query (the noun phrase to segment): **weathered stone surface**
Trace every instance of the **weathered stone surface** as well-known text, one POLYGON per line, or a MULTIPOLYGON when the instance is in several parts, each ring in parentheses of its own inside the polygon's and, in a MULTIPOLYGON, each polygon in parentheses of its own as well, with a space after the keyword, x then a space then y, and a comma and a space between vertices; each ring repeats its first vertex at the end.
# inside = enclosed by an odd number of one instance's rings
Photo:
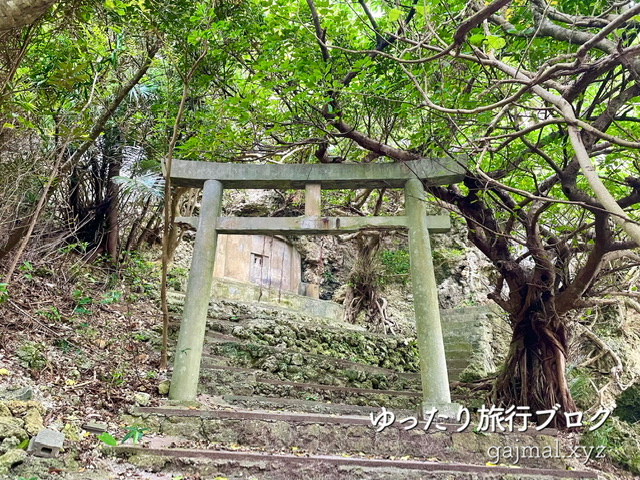
POLYGON ((284 347, 293 352, 321 354, 403 372, 416 372, 418 368, 418 357, 414 339, 410 337, 379 335, 364 331, 357 331, 281 318, 252 318, 239 321, 209 320, 211 328, 221 333, 233 335, 242 340, 261 345, 284 347))
POLYGON ((134 394, 134 400, 137 405, 141 406, 145 406, 149 405, 151 397, 151 395, 147 393, 143 392, 138 392, 134 394))
POLYGON ((161 426, 161 417, 153 415, 123 415, 120 420, 126 425, 139 425, 144 428, 148 429, 146 433, 159 433, 161 426))
POLYGON ((33 389, 30 387, 24 387, 17 390, 12 390, 14 391, 9 390, 0 392, 0 399, 4 400, 8 400, 27 401, 33 399, 33 389))
MULTIPOLYGON (((161 423, 160 433, 170 436, 178 436, 199 443, 206 442, 224 447, 237 445, 258 448, 273 452, 300 450, 315 455, 347 454, 354 455, 364 452, 368 454, 399 457, 406 456, 435 459, 441 462, 460 462, 484 465, 490 458, 489 447, 501 448, 514 445, 535 447, 541 450, 546 446, 555 445, 555 438, 545 435, 530 435, 519 433, 477 435, 472 432, 456 433, 457 425, 445 425, 447 432, 439 432, 434 425, 428 430, 424 431, 424 422, 420 422, 414 429, 406 430, 398 424, 378 432, 371 426, 369 417, 354 417, 275 412, 252 412, 246 411, 165 409, 141 409, 141 414, 146 415, 156 411, 161 423)), ((523 466, 542 468, 566 468, 563 458, 537 456, 520 459, 517 463, 523 466)), ((506 459, 505 464, 513 463, 506 459)))
MULTIPOLYGON (((289 411, 313 413, 343 415, 355 415, 366 416, 372 413, 378 414, 380 411, 380 407, 354 405, 348 404, 290 398, 251 396, 226 395, 221 398, 225 405, 230 404, 238 408, 277 411, 289 411)), ((395 415, 402 415, 402 418, 415 414, 415 408, 402 410, 394 409, 395 415)))
POLYGON ((157 472, 163 469, 170 459, 162 456, 140 454, 129 457, 128 461, 132 464, 139 467, 153 472, 157 472))
POLYGON ((0 474, 4 475, 8 474, 11 468, 18 463, 23 462, 27 455, 26 451, 19 449, 13 449, 8 451, 0 457, 0 474))
POLYGON ((288 349, 235 341, 221 341, 209 344, 208 351, 214 355, 227 357, 231 366, 259 369, 271 374, 276 378, 305 383, 315 383, 379 389, 402 390, 406 389, 415 390, 421 388, 417 374, 410 374, 342 359, 338 359, 327 355, 308 353, 301 355, 288 349))
POLYGON ((428 404, 451 404, 448 375, 440 315, 436 280, 432 266, 433 261, 428 229, 426 223, 425 191, 421 180, 413 178, 406 181, 405 192, 405 202, 409 231, 410 266, 416 325, 416 334, 419 353, 421 381, 423 392, 423 403, 428 404))
MULTIPOLYGON (((364 331, 360 327, 336 321, 326 322, 318 318, 280 309, 257 306, 252 309, 236 302, 218 300, 210 304, 210 318, 208 322, 210 330, 234 336, 250 343, 280 348, 288 351, 325 355, 403 372, 418 372, 418 359, 415 337, 411 335, 391 336, 364 331)), ((448 371, 451 380, 463 379, 467 381, 495 374, 508 348, 510 336, 507 326, 499 314, 486 307, 468 307, 452 310, 441 310, 442 325, 448 371)), ((246 357, 236 364, 248 365, 246 357)), ((298 376, 297 381, 306 381, 298 376)))
POLYGON ((21 441, 27 439, 28 435, 24 428, 24 421, 18 418, 10 417, 0 417, 0 438, 4 438, 13 437, 17 438, 21 441))
POLYGON ((395 391, 379 389, 369 389, 346 387, 339 385, 334 385, 330 377, 325 378, 327 384, 296 382, 285 380, 279 380, 275 374, 270 376, 267 371, 260 373, 260 379, 256 378, 256 371, 246 369, 228 370, 234 367, 207 367, 203 369, 200 386, 202 392, 212 395, 257 395, 265 397, 273 397, 339 403, 350 405, 372 406, 376 407, 383 406, 396 409, 414 409, 418 402, 420 395, 419 391, 395 391))
POLYGON ((107 423, 94 421, 91 421, 86 423, 81 427, 85 430, 92 433, 102 433, 107 431, 108 427, 107 423))
POLYGON ((4 402, 0 402, 0 417, 11 417, 12 415, 11 411, 9 409, 5 404, 4 402))
POLYGON ((348 188, 399 188, 404 186, 407 180, 415 178, 428 179, 432 185, 455 183, 463 179, 465 158, 461 157, 455 160, 447 158, 433 159, 422 159, 411 161, 393 163, 343 164, 316 164, 264 165, 221 163, 176 160, 172 165, 171 177, 175 185, 195 187, 202 187, 207 180, 214 179, 222 182, 225 188, 303 188, 310 183, 319 183, 325 189, 348 188))
MULTIPOLYGON (((274 288, 261 288, 257 285, 225 278, 214 278, 212 286, 212 297, 209 307, 209 316, 214 317, 224 314, 225 318, 250 312, 254 317, 275 316, 283 316, 302 319, 306 316, 315 317, 326 324, 327 320, 340 321, 343 316, 343 308, 340 304, 320 300, 274 288)), ((173 310, 180 311, 184 300, 184 294, 170 293, 168 298, 173 310)))
POLYGON ((169 393, 170 389, 170 381, 168 380, 164 380, 158 384, 158 393, 161 395, 166 395, 169 393))
POLYGON ((16 449, 20 444, 21 442, 18 438, 14 437, 6 437, 8 438, 4 438, 0 444, 0 454, 3 454, 7 452, 12 449, 16 449))
MULTIPOLYGON (((159 431, 164 435, 169 436, 175 436, 187 438, 193 440, 204 440, 202 432, 202 420, 198 418, 183 418, 179 419, 173 418, 168 418, 161 422, 159 431)), ((233 433, 229 431, 228 435, 233 435, 233 433)))
POLYGON ((44 415, 46 411, 45 407, 41 403, 37 401, 26 401, 12 400, 10 401, 6 401, 5 404, 7 406, 14 416, 20 416, 26 414, 27 410, 33 409, 37 410, 40 414, 44 415))
POLYGON ((113 480, 113 476, 104 474, 96 470, 87 470, 85 464, 81 464, 69 455, 65 458, 61 456, 56 458, 44 458, 28 455, 23 462, 13 468, 11 480, 21 479, 30 480, 113 480), (55 473, 56 472, 64 472, 63 474, 55 473))
POLYGON ((31 436, 35 435, 44 428, 43 419, 42 415, 38 409, 33 407, 29 408, 24 416, 24 428, 27 432, 31 436))
POLYGON ((68 441, 75 442, 79 442, 82 438, 83 433, 81 427, 75 422, 70 422, 66 423, 62 429, 62 432, 65 436, 68 441))
POLYGON ((145 455, 154 454, 170 461, 172 465, 179 466, 182 473, 189 472, 205 478, 223 477, 232 480, 251 478, 257 480, 288 480, 292 479, 337 480, 383 480, 396 479, 419 480, 531 480, 590 479, 598 478, 595 472, 524 468, 494 467, 485 465, 449 464, 433 461, 397 460, 376 459, 339 456, 279 455, 267 455, 257 452, 166 449, 145 450, 138 447, 119 447, 116 452, 121 455, 145 455))
POLYGON ((193 258, 190 271, 183 315, 179 332, 169 395, 172 400, 194 401, 197 395, 201 361, 207 320, 207 314, 212 282, 217 242, 216 222, 221 210, 223 188, 221 182, 214 180, 204 182, 201 217, 194 247, 193 258))

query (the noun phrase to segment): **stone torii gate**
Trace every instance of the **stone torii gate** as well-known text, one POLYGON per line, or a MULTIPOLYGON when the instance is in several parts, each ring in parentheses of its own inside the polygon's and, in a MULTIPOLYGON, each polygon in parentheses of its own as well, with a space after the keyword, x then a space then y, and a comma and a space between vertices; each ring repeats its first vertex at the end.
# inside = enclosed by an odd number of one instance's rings
POLYGON ((313 235, 342 234, 367 229, 408 229, 411 273, 423 395, 422 412, 435 406, 441 414, 450 415, 456 409, 451 401, 429 233, 443 233, 450 230, 449 216, 427 216, 423 180, 435 186, 462 181, 465 162, 446 159, 421 159, 402 163, 261 165, 251 164, 224 164, 208 162, 174 160, 171 172, 172 183, 178 186, 203 188, 200 216, 176 218, 177 222, 189 223, 197 228, 194 250, 176 351, 169 395, 171 400, 192 401, 196 398, 212 282, 218 234, 313 235), (385 217, 322 217, 320 206, 321 189, 356 189, 361 188, 405 188, 405 216, 385 217), (224 188, 245 189, 305 189, 305 215, 301 217, 220 217, 222 193, 224 188))

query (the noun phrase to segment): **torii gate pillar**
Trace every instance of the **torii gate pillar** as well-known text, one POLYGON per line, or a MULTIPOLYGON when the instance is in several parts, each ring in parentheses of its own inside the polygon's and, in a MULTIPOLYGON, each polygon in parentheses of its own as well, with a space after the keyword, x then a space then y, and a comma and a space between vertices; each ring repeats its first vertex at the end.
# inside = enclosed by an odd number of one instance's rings
POLYGON ((433 265, 426 211, 425 190, 420 179, 409 179, 405 186, 405 206, 407 219, 409 240, 410 264, 417 339, 420 361, 420 371, 423 397, 422 411, 435 407, 439 413, 450 416, 458 409, 451 404, 448 376, 440 318, 437 288, 433 265))
POLYGON ((172 376, 169 395, 172 400, 194 401, 199 381, 201 359, 206 329, 206 321, 212 287, 214 266, 217 246, 217 221, 221 211, 223 187, 220 181, 214 180, 208 180, 204 183, 199 224, 195 241, 191 267, 188 279, 187 292, 174 360, 174 370, 172 376))

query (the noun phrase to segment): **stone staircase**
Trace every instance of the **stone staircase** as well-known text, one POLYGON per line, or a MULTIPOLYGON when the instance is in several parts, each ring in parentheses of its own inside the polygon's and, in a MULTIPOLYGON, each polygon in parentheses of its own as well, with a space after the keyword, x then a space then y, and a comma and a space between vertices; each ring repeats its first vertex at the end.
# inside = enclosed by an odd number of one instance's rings
MULTIPOLYGON (((422 420, 415 429, 405 430, 398 420, 415 416, 420 397, 416 347, 413 338, 373 334, 359 327, 276 307, 214 300, 210 307, 200 386, 201 392, 198 406, 171 405, 169 401, 158 407, 141 407, 124 419, 124 423, 143 425, 151 430, 143 444, 117 447, 117 453, 140 467, 184 475, 197 473, 201 478, 252 479, 428 479, 449 480, 598 478, 592 471, 569 470, 565 459, 547 455, 523 456, 517 463, 507 457, 494 466, 487 452, 519 446, 540 452, 558 452, 561 446, 553 431, 495 434, 474 433, 475 421, 463 432, 456 432, 460 425, 442 424, 425 429, 422 420), (382 431, 373 426, 371 419, 380 413, 382 407, 394 412, 397 422, 382 431)), ((471 322, 482 320, 463 312, 445 328, 457 342, 449 342, 450 351, 461 353, 448 366, 452 377, 468 368, 474 354, 474 341, 461 341, 471 322)), ((467 398, 458 398, 459 402, 473 410, 467 398)))

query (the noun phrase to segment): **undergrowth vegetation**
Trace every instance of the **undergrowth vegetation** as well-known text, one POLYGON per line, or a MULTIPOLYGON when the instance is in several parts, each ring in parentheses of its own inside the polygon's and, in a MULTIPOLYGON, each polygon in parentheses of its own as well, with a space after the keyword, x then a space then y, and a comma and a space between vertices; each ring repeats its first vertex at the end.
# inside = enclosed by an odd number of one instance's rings
POLYGON ((7 371, 3 388, 14 389, 21 386, 33 387, 36 396, 56 405, 56 413, 63 422, 75 423, 86 414, 97 411, 104 420, 115 419, 120 410, 131 404, 135 392, 155 392, 165 373, 158 371, 161 319, 157 306, 159 266, 141 253, 132 253, 117 269, 102 261, 93 265, 83 264, 75 252, 68 252, 58 265, 48 265, 48 270, 34 260, 30 268, 21 270, 5 291, 3 324, 0 330, 0 342, 4 352, 3 365, 7 371))

